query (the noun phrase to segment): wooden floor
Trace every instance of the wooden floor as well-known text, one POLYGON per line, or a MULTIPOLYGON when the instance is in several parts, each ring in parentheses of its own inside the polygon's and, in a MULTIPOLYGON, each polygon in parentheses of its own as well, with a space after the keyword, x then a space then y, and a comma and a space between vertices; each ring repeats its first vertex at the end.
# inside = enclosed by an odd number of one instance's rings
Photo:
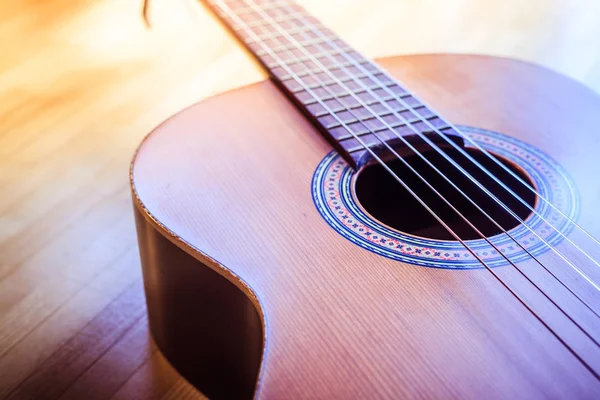
MULTIPOLYGON (((207 96, 261 79, 263 75, 205 10, 189 1, 153 0, 153 31, 146 30, 139 17, 139 3, 134 0, 0 0, 0 398, 29 399, 77 398, 94 399, 117 399, 202 398, 168 364, 149 338, 128 181, 128 165, 136 146, 150 129, 176 111, 207 96)), ((407 0, 310 0, 303 3, 350 42, 370 56, 428 52, 466 52, 510 56, 540 63, 582 81, 600 93, 600 3, 596 0, 489 0, 431 0, 418 2, 407 0)))

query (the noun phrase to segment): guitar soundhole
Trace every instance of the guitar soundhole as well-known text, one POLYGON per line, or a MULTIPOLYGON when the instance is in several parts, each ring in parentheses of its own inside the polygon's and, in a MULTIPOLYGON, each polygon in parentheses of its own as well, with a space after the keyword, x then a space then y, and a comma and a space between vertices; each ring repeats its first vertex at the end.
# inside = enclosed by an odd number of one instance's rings
MULTIPOLYGON (((454 188, 419 156, 414 155, 403 158, 471 223, 487 238, 516 227, 531 214, 531 210, 512 195, 497 182, 455 149, 446 150, 447 154, 520 218, 513 218, 509 212, 493 199, 437 152, 425 152, 426 158, 449 178, 461 191, 454 188), (466 198, 471 199, 499 225, 496 225, 466 198)), ((394 229, 411 235, 438 240, 457 240, 415 198, 379 164, 370 164, 359 171, 355 179, 355 192, 358 202, 373 218, 394 229)), ((401 161, 396 159, 387 163, 401 179, 463 240, 481 239, 481 235, 456 213, 452 208, 401 161)), ((466 149, 468 153, 489 171, 497 179, 521 197, 529 206, 534 207, 536 199, 535 195, 516 179, 484 154, 474 149, 466 149)), ((531 186, 531 180, 522 170, 503 158, 496 156, 498 160, 531 186)))

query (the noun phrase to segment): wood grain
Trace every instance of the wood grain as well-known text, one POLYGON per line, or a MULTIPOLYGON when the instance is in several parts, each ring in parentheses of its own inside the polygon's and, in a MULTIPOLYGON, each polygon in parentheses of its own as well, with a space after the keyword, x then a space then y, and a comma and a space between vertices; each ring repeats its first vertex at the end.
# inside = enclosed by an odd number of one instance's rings
MULTIPOLYGON (((332 148, 269 81, 218 96, 183 111, 160 126, 142 144, 133 163, 132 176, 136 205, 156 230, 204 264, 177 277, 180 257, 164 261, 164 248, 145 238, 148 226, 139 226, 151 324, 161 347, 171 355, 177 336, 183 341, 184 328, 165 341, 163 331, 176 330, 171 313, 180 313, 185 306, 171 303, 180 289, 184 299, 187 283, 210 267, 237 286, 255 303, 262 317, 266 341, 257 394, 258 398, 347 398, 354 397, 409 398, 509 398, 596 397, 600 392, 600 381, 535 317, 485 269, 465 271, 425 268, 393 261, 360 248, 332 230, 315 209, 311 195, 311 179, 318 163, 332 148), (163 280, 170 291, 160 301, 163 280), (226 116, 235 109, 235 120, 226 116)), ((591 184, 592 172, 577 161, 594 159, 595 149, 583 147, 600 127, 600 116, 588 110, 600 108, 600 97, 572 80, 530 64, 504 59, 472 56, 432 55, 381 59, 382 65, 419 93, 456 123, 501 131, 543 149, 568 169, 581 193, 583 204, 595 204, 600 198, 600 185, 591 184), (561 140, 565 124, 578 133, 577 139, 566 143, 561 140), (567 102, 543 102, 549 91, 567 102)), ((600 371, 600 349, 512 267, 505 267, 496 272, 593 371, 600 371)), ((532 259, 518 264, 535 281, 545 280, 544 290, 556 299, 559 290, 532 259)), ((593 337, 600 333, 598 319, 582 305, 568 305, 569 314, 586 322, 593 337)), ((593 235, 600 233, 595 207, 583 207, 580 220, 593 235)), ((580 266, 593 270, 594 265, 563 242, 556 248, 580 266)), ((200 289, 197 303, 220 307, 223 300, 200 289)), ((548 266, 560 265, 551 251, 537 258, 548 266)), ((179 319, 192 320, 200 307, 194 307, 179 319)), ((193 344, 187 340, 182 348, 192 352, 193 344)))
MULTIPOLYGON (((133 326, 103 354, 87 354, 87 345, 79 346, 82 358, 67 377, 59 378, 74 359, 62 355, 65 345, 100 327, 91 323, 134 283, 141 280, 126 172, 132 153, 143 137, 160 122, 186 106, 214 94, 262 79, 263 75, 205 10, 160 0, 153 2, 154 29, 148 32, 139 21, 139 3, 114 0, 99 2, 90 0, 0 0, 0 242, 0 397, 37 390, 27 385, 51 372, 56 373, 65 396, 88 388, 100 398, 151 398, 197 396, 196 392, 177 375, 160 354, 142 344, 149 340, 143 325, 133 326), (145 354, 130 364, 109 350, 130 346, 145 354), (62 361, 52 369, 54 359, 62 361)), ((412 2, 314 0, 302 2, 308 9, 369 56, 431 52, 467 52, 509 56, 539 62, 600 90, 600 57, 596 47, 600 31, 598 2, 591 0, 485 2, 477 1, 436 1, 412 2)))

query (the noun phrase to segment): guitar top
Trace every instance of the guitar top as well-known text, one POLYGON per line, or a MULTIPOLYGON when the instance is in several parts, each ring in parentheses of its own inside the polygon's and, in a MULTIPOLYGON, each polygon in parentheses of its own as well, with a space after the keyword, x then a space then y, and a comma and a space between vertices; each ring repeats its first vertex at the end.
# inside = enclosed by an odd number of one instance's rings
POLYGON ((206 5, 270 74, 267 81, 216 96, 182 111, 155 129, 140 146, 131 166, 131 180, 151 332, 161 351, 188 380, 210 398, 600 398, 600 241, 600 185, 595 175, 597 134, 600 129, 600 97, 576 82, 535 65, 494 57, 455 55, 427 55, 368 60, 291 0, 206 0, 206 5))

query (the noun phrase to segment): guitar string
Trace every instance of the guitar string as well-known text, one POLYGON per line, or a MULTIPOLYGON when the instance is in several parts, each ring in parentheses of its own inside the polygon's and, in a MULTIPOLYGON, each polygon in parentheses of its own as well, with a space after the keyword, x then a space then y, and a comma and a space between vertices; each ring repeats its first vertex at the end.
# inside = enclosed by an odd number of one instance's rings
MULTIPOLYGON (((563 282, 532 254, 511 235, 505 230, 488 214, 460 189, 437 168, 419 152, 404 138, 398 135, 394 132, 398 138, 404 142, 413 152, 418 155, 432 168, 458 191, 493 223, 504 233, 509 237, 541 266, 565 288, 572 294, 587 308, 595 315, 598 317, 598 313, 582 298, 563 282)), ((534 284, 522 270, 513 264, 517 270, 539 290, 550 300, 550 297, 538 285, 534 284)), ((330 75, 334 79, 343 87, 346 86, 329 71, 325 70, 323 65, 313 57, 315 63, 321 65, 324 71, 330 75)), ((263 14, 263 19, 272 20, 271 25, 275 25, 273 23, 272 17, 263 12, 255 5, 251 5, 255 10, 257 12, 263 14)), ((385 143, 384 144, 397 158, 401 158, 396 151, 385 143)), ((427 184, 429 184, 424 178, 414 171, 413 171, 421 180, 427 184)), ((384 124, 386 124, 390 130, 394 130, 386 122, 379 117, 380 121, 384 124)), ((552 302, 566 315, 568 314, 553 301, 552 302)), ((449 205, 453 207, 442 195, 439 196, 449 205)), ((356 94, 351 93, 357 100, 362 102, 360 98, 355 95, 356 94)), ((372 111, 369 106, 363 103, 364 107, 372 111)), ((491 244, 484 235, 479 232, 478 233, 491 244)), ((286 32, 279 26, 279 31, 283 33, 286 32)), ((495 249, 499 251, 496 246, 492 245, 495 249)), ((302 49, 306 53, 310 55, 306 50, 302 49)), ((473 227, 469 220, 467 222, 473 227)), ((591 283, 598 289, 592 281, 591 283)), ((248 4, 245 0, 244 4, 248 4)), ((297 47, 300 47, 299 42, 297 47)), ((376 138, 381 141, 379 137, 376 138)), ((352 110, 348 110, 352 113, 352 110)))
MULTIPOLYGON (((369 148, 366 146, 364 146, 366 150, 367 149, 370 153, 371 152, 370 148, 369 148)), ((459 239, 461 238, 456 237, 458 238, 456 239, 462 242, 463 241, 459 239)), ((578 358, 577 354, 574 353, 574 354, 579 360, 579 356, 578 358)), ((323 104, 321 105, 325 108, 328 108, 323 104)), ((357 138, 359 142, 362 142, 362 140, 361 140, 358 138, 357 138)), ((564 344, 564 343, 559 337, 558 339, 564 344)), ((535 313, 533 313, 534 312, 530 309, 531 312, 535 315, 535 313)), ((545 326, 546 324, 542 321, 540 320, 545 326)), ((510 288, 507 287, 507 290, 508 288, 510 292, 510 288)), ((465 245, 465 247, 469 248, 468 247, 468 246, 465 245)), ((485 263, 483 262, 481 263, 485 265, 485 263)), ((505 285, 502 281, 501 283, 504 285, 505 285)), ((528 305, 525 305, 528 309, 529 307, 526 306, 528 305)), ((441 224, 443 221, 440 221, 441 224)), ((350 132, 352 131, 347 130, 350 132)), ((522 303, 522 301, 520 298, 519 301, 520 299, 522 303)), ((470 248, 469 251, 471 251, 470 248)), ((474 256, 476 256, 475 253, 474 256)), ((345 125, 344 123, 343 125, 345 125)), ((477 256, 476 258, 478 258, 477 256)), ((537 318, 537 314, 536 316, 537 318)), ((538 318, 539 320, 539 316, 538 318)), ((487 268, 487 265, 486 266, 487 268)), ((555 335, 556 337, 556 334, 555 335)))
MULTIPOLYGON (((555 253, 577 273, 598 291, 600 291, 600 287, 570 260, 544 239, 523 220, 484 186, 452 159, 442 150, 411 124, 414 122, 406 121, 405 125, 420 137, 471 181, 480 189, 511 215, 511 217, 522 224, 555 253)), ((394 93, 376 77, 354 60, 347 56, 346 51, 340 51, 339 53, 354 64, 355 67, 360 68, 380 83, 382 87, 407 109, 418 115, 418 112, 400 97, 394 93)), ((512 194, 517 197, 524 204, 536 215, 554 229, 560 235, 564 238, 589 259, 597 265, 600 266, 594 259, 557 228, 548 221, 533 208, 521 198, 513 192, 512 194)), ((556 277, 555 274, 550 272, 547 267, 538 261, 538 263, 564 286, 590 309, 589 304, 582 300, 579 295, 575 295, 574 291, 556 277)), ((501 183, 503 187, 510 191, 504 184, 482 166, 479 166, 486 174, 494 179, 497 183, 501 183)), ((372 93, 375 98, 379 97, 358 79, 354 77, 354 81, 363 87, 367 92, 372 93)), ((471 161, 472 157, 452 141, 446 138, 446 142, 452 142, 453 147, 461 150, 461 154, 466 155, 471 161)), ((403 118, 385 102, 381 101, 382 104, 397 117, 402 120, 403 118)), ((421 120, 428 124, 436 133, 440 134, 441 132, 426 120, 421 120)), ((331 44, 342 50, 334 41, 326 40, 331 44)), ((373 116, 382 122, 382 119, 376 113, 372 112, 373 116)), ((464 137, 464 134, 451 125, 450 126, 464 137)), ((336 61, 332 56, 325 52, 323 54, 336 61)), ((401 139, 402 139, 393 128, 392 132, 401 139)), ((340 65, 339 68, 347 71, 347 68, 340 65)), ((317 29, 313 28, 314 31, 323 36, 317 29)), ((347 87, 349 94, 354 93, 347 87)), ((316 44, 315 45, 322 49, 322 45, 316 44)), ((347 75, 352 78, 352 73, 347 75)), ((358 122, 363 122, 357 117, 358 122)), ((389 124, 384 124, 391 128, 389 124)), ((521 248, 525 249, 517 242, 521 248)), ((441 176, 445 177, 441 172, 441 176)), ((527 252, 532 257, 531 253, 527 252)))
MULTIPOLYGON (((427 124, 430 128, 481 170, 498 184, 512 196, 550 226, 555 231, 595 264, 600 268, 600 263, 596 260, 576 243, 553 224, 540 214, 526 201, 469 154, 464 149, 448 138, 447 134, 443 132, 432 124, 426 119, 420 119, 423 123, 427 124)), ((486 150, 458 129, 452 124, 445 121, 451 129, 457 132, 473 146, 516 179, 530 191, 556 211, 570 223, 581 231, 600 246, 600 242, 543 196, 534 189, 520 177, 486 150)), ((326 40, 324 41, 338 49, 340 55, 353 64, 353 66, 362 70, 364 74, 379 84, 381 88, 387 92, 394 99, 401 103, 404 107, 417 115, 419 113, 400 96, 395 93, 370 71, 355 59, 349 56, 347 52, 333 40, 329 38, 319 29, 309 21, 308 26, 311 26, 311 30, 326 40)), ((437 153, 448 155, 424 135, 423 139, 435 149, 437 153)), ((377 73, 381 73, 391 80, 395 82, 398 81, 386 71, 373 63, 377 69, 377 73)), ((453 165, 464 175, 475 183, 474 178, 470 174, 457 164, 453 165)), ((296 18, 306 21, 306 16, 302 9, 298 6, 300 9, 300 13, 296 14, 296 18)), ((513 213, 503 203, 502 206, 506 211, 510 212, 513 217, 523 223, 525 222, 513 213)), ((425 106, 435 114, 440 115, 433 108, 419 100, 420 104, 425 106)), ((403 87, 407 95, 416 99, 418 98, 409 90, 403 87)), ((290 9, 298 4, 292 3, 287 3, 286 6, 290 9)), ((501 203, 492 193, 488 193, 496 202, 501 203)), ((390 109, 389 105, 384 101, 380 101, 386 108, 390 109)), ((582 272, 571 263, 569 264, 579 272, 582 272)), ((407 120, 406 124, 412 126, 413 122, 407 120)), ((365 89, 369 90, 368 86, 362 85, 365 89)), ((587 275, 583 277, 589 281, 587 275)), ((314 45, 323 48, 320 44, 314 45)), ((396 115, 402 120, 402 116, 396 115)), ((454 161, 449 158, 449 162, 454 161)), ((396 114, 394 110, 390 110, 396 114)), ((481 190, 485 190, 482 186, 481 190)))
MULTIPOLYGON (((431 130, 440 136, 491 178, 549 226, 572 245, 580 252, 595 264, 600 267, 600 263, 597 261, 577 244, 538 212, 517 194, 482 165, 463 149, 455 143, 426 119, 421 119, 421 121, 429 126, 431 130)), ((506 211, 516 220, 528 228, 529 228, 525 221, 516 214, 463 168, 458 164, 424 134, 412 125, 420 121, 412 122, 406 120, 405 125, 420 137, 471 181, 475 184, 506 211)), ((364 67, 357 61, 348 55, 335 41, 331 40, 318 29, 313 26, 312 31, 325 38, 327 43, 339 49, 339 54, 352 63, 355 67, 360 69, 369 77, 380 84, 381 88, 402 104, 404 108, 418 115, 417 111, 398 95, 396 94, 384 84, 374 74, 364 67)), ((536 232, 530 229, 536 237, 541 240, 572 268, 598 291, 600 289, 592 279, 556 250, 536 232)), ((384 101, 380 103, 401 120, 405 120, 384 101)), ((449 127, 459 133, 462 137, 467 139, 473 143, 472 139, 465 135, 453 125, 448 123, 449 127)), ((373 93, 368 86, 364 85, 362 81, 355 79, 353 80, 360 84, 367 92, 373 93)), ((382 69, 378 67, 378 73, 384 74, 394 82, 398 82, 382 69)), ((416 97, 407 89, 405 93, 416 99, 416 97)), ((420 101, 420 104, 435 112, 432 108, 420 101)), ((495 162, 503 165, 505 170, 510 170, 494 158, 495 162)), ((331 59, 331 56, 325 52, 323 54, 331 59)), ((298 14, 297 18, 307 18, 298 14)), ((347 70, 347 68, 341 66, 338 68, 347 70)), ((554 209, 557 209, 554 205, 548 202, 554 209)), ((320 44, 314 45, 323 48, 320 44)), ((289 2, 287 7, 291 9, 289 2)), ((353 77, 349 73, 348 77, 353 77)), ((378 116, 373 113, 375 118, 378 116)), ((374 95, 375 98, 379 97, 374 95)))
MULTIPOLYGON (((447 160, 452 163, 455 168, 460 169, 463 175, 469 174, 468 178, 497 203, 510 213, 511 217, 526 227, 544 243, 549 247, 553 247, 530 227, 530 226, 484 186, 465 170, 457 164, 442 150, 417 129, 410 129, 417 134, 447 160)), ((563 282, 501 226, 486 213, 469 197, 464 192, 460 193, 481 212, 496 226, 504 232, 541 266, 557 280, 571 293, 598 316, 600 316, 593 308, 563 282)), ((409 104, 404 101, 359 63, 355 60, 347 55, 345 51, 339 51, 340 54, 354 65, 379 83, 384 90, 405 106, 409 104)), ((452 181, 435 167, 423 156, 414 150, 413 146, 394 130, 393 132, 397 138, 401 139, 409 148, 414 151, 430 166, 441 176, 456 189, 460 191, 452 181)), ((600 290, 596 283, 594 282, 583 272, 556 250, 554 251, 572 268, 597 290, 600 290)), ((374 91, 357 78, 352 76, 345 67, 338 63, 338 68, 346 71, 346 75, 359 85, 367 92, 377 98, 374 91)), ((558 229, 553 226, 542 216, 536 212, 534 208, 529 207, 534 213, 551 226, 591 260, 598 265, 598 263, 576 245, 558 229)), ((399 112, 384 101, 379 102, 392 114, 401 120, 403 119, 399 112)), ((322 54, 337 63, 336 59, 325 51, 322 54)), ((316 33, 326 38, 321 32, 313 26, 312 30, 316 33)), ((340 46, 333 41, 328 42, 342 50, 340 46)), ((381 121, 380 116, 373 112, 374 117, 381 121)), ((319 44, 315 44, 319 49, 323 50, 323 47, 319 44)), ((410 121, 406 125, 412 124, 410 121)), ((352 89, 347 88, 349 92, 352 89)), ((356 122, 364 122, 360 120, 356 122)), ((414 109, 412 111, 416 113, 414 109)))
MULTIPOLYGON (((472 199, 465 193, 450 179, 444 174, 409 142, 395 131, 393 131, 394 135, 399 139, 425 162, 475 207, 503 233, 511 239, 545 270, 597 317, 600 317, 597 311, 578 294, 560 279, 543 263, 536 257, 523 245, 516 239, 486 212, 472 199)), ((519 218, 518 221, 522 223, 531 231, 543 241, 546 245, 551 246, 519 218)), ((389 111, 400 118, 396 111, 388 105, 385 104, 389 111)), ((374 92, 370 90, 368 86, 363 85, 364 89, 375 97, 374 92)), ((392 147, 391 151, 397 158, 402 158, 392 147)), ((359 79, 351 77, 353 76, 347 73, 354 81, 362 85, 359 79)), ((326 55, 331 61, 337 61, 330 55, 326 55)), ((590 281, 591 284, 598 290, 600 290, 596 284, 590 281)), ((505 206, 512 213, 513 217, 517 214, 505 206)), ((385 121, 379 117, 378 119, 385 124, 385 121)), ((498 202, 500 202, 498 198, 492 197, 498 202)), ((542 291, 538 286, 534 284, 535 287, 542 291)), ((323 47, 315 44, 322 50, 323 47)), ((367 104, 366 106, 367 109, 371 110, 367 104)), ((391 125, 387 127, 392 130, 391 125)), ((572 267, 579 271, 574 265, 572 267)), ((366 125, 361 121, 360 122, 366 127, 366 125)), ((344 71, 348 72, 345 68, 344 71)), ((567 259, 566 262, 570 263, 567 259)), ((343 87, 344 85, 340 82, 343 87)))
MULTIPOLYGON (((395 135, 401 140, 416 154, 420 156, 425 162, 456 189, 460 193, 478 209, 504 233, 508 235, 514 242, 524 250, 541 266, 547 271, 564 287, 589 309, 592 313, 598 317, 597 312, 587 303, 552 273, 548 269, 548 268, 535 257, 517 241, 480 207, 428 160, 409 142, 403 136, 395 135)), ((499 249, 442 195, 386 142, 373 132, 379 141, 399 159, 422 181, 455 212, 474 230, 495 249, 501 253, 499 249)), ((243 0, 245 4, 249 4, 257 13, 261 14, 263 19, 271 21, 270 24, 284 34, 297 43, 296 47, 314 59, 315 64, 321 65, 323 71, 336 81, 340 86, 346 87, 334 74, 324 68, 326 67, 306 50, 302 48, 300 44, 280 26, 276 26, 271 16, 262 11, 252 0, 243 0)), ((598 346, 598 342, 544 291, 536 284, 518 267, 503 255, 504 258, 524 277, 569 319, 598 346)), ((368 105, 364 103, 359 97, 352 93, 356 100, 361 102, 364 107, 372 111, 368 105)), ((317 75, 313 74, 316 80, 321 82, 317 75)), ((331 90, 324 88, 331 94, 333 94, 331 90)), ((387 124, 387 123, 379 117, 382 123, 387 124)), ((390 130, 393 128, 387 125, 390 130)), ((368 127, 363 123, 366 129, 368 127)), ((354 115, 350 108, 350 112, 354 115)), ((279 39, 276 40, 281 43, 279 39)))
MULTIPOLYGON (((464 139, 468 140, 470 144, 476 148, 523 185, 528 190, 534 194, 552 208, 589 238, 600 246, 600 241, 591 234, 548 200, 538 192, 520 177, 498 160, 485 149, 468 137, 466 135, 464 139)), ((149 6, 150 0, 143 0, 142 5, 142 17, 147 27, 151 26, 149 18, 149 6)), ((506 186, 502 181, 497 182, 506 190, 532 211, 536 213, 535 209, 531 208, 528 203, 506 186)), ((489 173, 480 163, 475 160, 470 160, 473 162, 490 177, 494 179, 494 175, 489 173)), ((390 79, 395 80, 385 69, 378 68, 378 72, 382 73, 390 79)), ((281 7, 281 3, 269 3, 273 9, 281 7)), ((453 129, 463 136, 462 132, 453 125, 449 123, 449 127, 453 129)), ((367 74, 379 81, 372 73, 365 69, 367 74)), ((554 226, 550 224, 556 231, 564 237, 564 234, 554 226)), ((574 244, 576 248, 583 252, 581 249, 568 238, 565 239, 574 244)), ((406 93, 417 99, 410 91, 405 89, 406 93)), ((433 108, 426 105, 428 109, 435 113, 433 108)), ((396 100, 403 102, 401 98, 395 97, 396 100)), ((313 28, 313 31, 320 33, 318 29, 313 28)), ((295 5, 287 3, 288 8, 295 5)), ((191 0, 193 4, 197 4, 196 0, 191 0)), ((345 52, 341 52, 342 55, 346 56, 345 52)), ((396 96, 393 92, 391 96, 396 96)), ((592 258, 588 256, 591 260, 595 262, 592 258)), ((329 41, 334 44, 336 42, 331 41, 329 41)), ((425 105, 422 101, 421 104, 425 105)), ((360 67, 360 63, 357 65, 360 67)))
MULTIPOLYGON (((591 256, 563 232, 541 215, 527 202, 463 149, 448 137, 446 133, 437 128, 426 119, 420 120, 429 126, 431 130, 440 136, 456 150, 491 178, 512 196, 550 226, 555 231, 592 262, 600 268, 600 263, 591 256)), ((520 183, 562 216, 565 220, 583 233, 599 245, 600 241, 594 237, 539 193, 514 172, 477 143, 458 129, 452 124, 445 121, 451 129, 455 131, 464 139, 508 173, 520 183)), ((364 67, 356 60, 351 57, 333 40, 329 38, 313 25, 311 30, 325 39, 326 43, 335 46, 340 50, 339 54, 352 63, 355 67, 359 68, 369 77, 380 84, 381 88, 390 94, 392 98, 403 104, 405 108, 418 115, 418 112, 398 95, 392 91, 378 78, 370 71, 364 67)), ((279 2, 265 4, 278 4, 279 8, 288 7, 291 11, 295 5, 301 12, 297 14, 291 13, 297 18, 307 19, 306 14, 302 15, 304 10, 295 3, 286 2, 285 7, 279 2)), ((385 70, 373 63, 378 73, 382 74, 392 81, 398 81, 385 70)), ((469 173, 457 165, 453 165, 464 175, 472 181, 477 184, 469 173)), ((438 153, 446 155, 438 146, 428 142, 438 153)), ((435 114, 440 115, 430 106, 419 100, 420 104, 425 106, 435 114)), ((403 88, 408 96, 418 99, 410 90, 403 88)), ((413 122, 406 121, 407 126, 412 127, 413 122)), ((423 138, 427 143, 429 138, 423 138)), ((503 206, 508 212, 512 211, 503 206)), ((380 102, 387 106, 385 101, 380 102)), ((586 275, 585 279, 591 282, 586 275)), ((580 271, 571 264, 572 267, 580 271)), ((518 217, 513 215, 514 219, 518 217)))
MULTIPOLYGON (((544 326, 595 376, 600 379, 600 377, 592 367, 563 340, 527 303, 505 282, 499 277, 497 273, 478 256, 476 252, 439 217, 403 180, 358 136, 349 130, 350 133, 377 162, 398 182, 459 242, 490 272, 499 283, 503 286, 544 326)), ((228 19, 235 21, 240 26, 246 26, 246 23, 239 18, 231 9, 229 5, 220 0, 210 0, 212 4, 218 3, 218 7, 216 11, 220 10, 225 17, 225 22, 228 19)), ((275 59, 279 61, 283 68, 287 70, 289 74, 298 79, 297 75, 287 66, 282 61, 279 56, 272 52, 269 48, 259 41, 255 33, 249 29, 245 31, 268 53, 275 59)), ((297 82, 304 87, 306 91, 310 93, 314 96, 314 92, 301 81, 297 82)), ((321 100, 315 96, 323 108, 327 110, 329 107, 321 100)), ((346 123, 333 114, 340 124, 347 128, 346 123)), ((470 224, 468 220, 454 208, 455 212, 470 224)), ((504 254, 500 253, 510 264, 514 265, 504 254)), ((444 199, 434 188, 431 189, 444 199)), ((417 172, 413 168, 413 173, 419 176, 417 172)), ((495 245, 488 241, 493 248, 495 245)), ((385 145, 386 143, 376 136, 385 145)), ((407 167, 412 168, 408 163, 407 167)), ((453 208, 451 204, 448 205, 453 208)))

